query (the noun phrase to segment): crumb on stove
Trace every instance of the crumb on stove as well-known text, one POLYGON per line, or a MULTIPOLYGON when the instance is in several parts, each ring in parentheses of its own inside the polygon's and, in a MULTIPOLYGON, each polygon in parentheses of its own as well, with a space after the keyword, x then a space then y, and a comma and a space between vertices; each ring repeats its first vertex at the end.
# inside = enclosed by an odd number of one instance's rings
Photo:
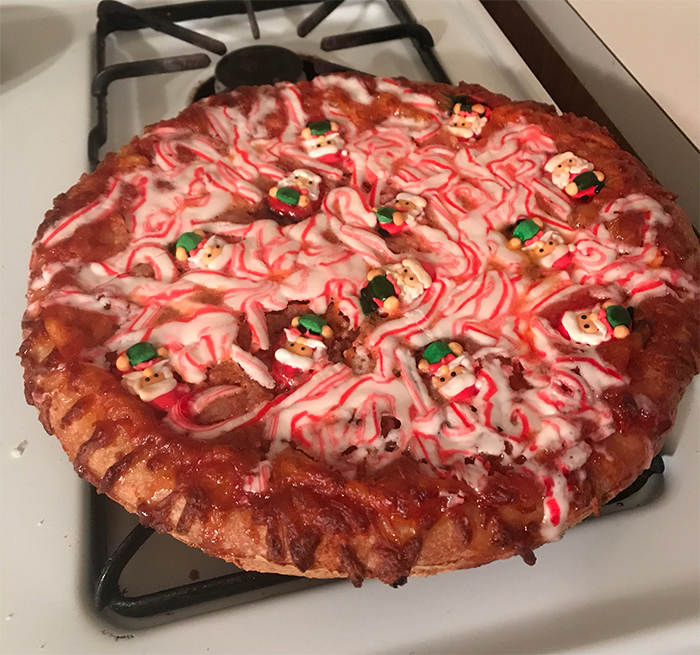
POLYGON ((107 629, 103 629, 102 632, 103 635, 108 636, 117 641, 128 639, 133 639, 135 635, 133 634, 116 634, 111 631, 107 629))
POLYGON ((191 581, 195 581, 199 579, 200 577, 200 573, 197 569, 193 569, 189 572, 188 576, 191 581))
POLYGON ((24 440, 18 444, 11 452, 11 456, 16 459, 21 458, 28 444, 27 440, 24 440))

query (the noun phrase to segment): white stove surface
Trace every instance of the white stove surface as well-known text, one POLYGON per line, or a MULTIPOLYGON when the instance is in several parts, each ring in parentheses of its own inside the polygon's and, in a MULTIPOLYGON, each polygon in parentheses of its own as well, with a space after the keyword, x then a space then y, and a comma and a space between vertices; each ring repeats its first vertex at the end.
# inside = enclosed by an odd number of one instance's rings
MULTIPOLYGON (((88 526, 87 488, 75 475, 57 441, 43 433, 34 409, 24 404, 19 363, 16 358, 30 244, 38 224, 55 195, 68 188, 87 167, 86 138, 92 122, 91 79, 95 3, 87 0, 55 1, 45 8, 18 0, 2 9, 1 231, 4 257, 2 268, 2 361, 1 510, 0 648, 3 653, 201 653, 231 652, 340 653, 691 652, 700 650, 698 628, 700 587, 699 384, 694 384, 683 403, 667 448, 665 486, 657 499, 635 510, 588 521, 570 532, 561 543, 537 550, 538 564, 529 568, 516 558, 477 569, 412 580, 398 591, 370 581, 359 591, 340 581, 155 627, 121 628, 115 618, 97 615, 91 607, 87 582, 88 526)), ((438 55, 453 81, 464 79, 517 98, 550 99, 477 0, 408 0, 413 13, 433 34, 438 55)), ((381 0, 346 2, 304 40, 296 38, 295 26, 314 6, 258 13, 263 43, 280 45, 372 73, 429 79, 409 42, 383 44, 324 54, 318 46, 321 36, 397 22, 381 0)), ((143 126, 179 112, 195 86, 212 74, 209 69, 113 83, 109 92, 110 137, 103 153, 124 143, 143 126)), ((110 38, 108 62, 199 52, 195 47, 146 30, 110 38)), ((193 27, 225 41, 230 50, 253 43, 244 15, 192 23, 193 27)), ((163 536, 148 543, 162 565, 156 574, 166 576, 172 544, 163 536)), ((126 584, 131 593, 141 592, 137 565, 126 584)), ((219 571, 214 560, 200 571, 204 577, 219 571)))

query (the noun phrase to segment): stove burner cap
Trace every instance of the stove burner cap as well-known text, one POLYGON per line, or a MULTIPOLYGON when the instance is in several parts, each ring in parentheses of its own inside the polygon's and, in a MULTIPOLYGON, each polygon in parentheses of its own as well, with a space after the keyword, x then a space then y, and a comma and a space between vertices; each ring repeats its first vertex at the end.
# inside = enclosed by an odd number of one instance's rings
POLYGON ((303 67, 301 59, 293 52, 283 47, 267 45, 253 45, 230 52, 221 58, 215 68, 215 91, 219 93, 231 90, 239 86, 246 85, 255 86, 265 84, 274 84, 281 81, 298 82, 303 78, 303 67))

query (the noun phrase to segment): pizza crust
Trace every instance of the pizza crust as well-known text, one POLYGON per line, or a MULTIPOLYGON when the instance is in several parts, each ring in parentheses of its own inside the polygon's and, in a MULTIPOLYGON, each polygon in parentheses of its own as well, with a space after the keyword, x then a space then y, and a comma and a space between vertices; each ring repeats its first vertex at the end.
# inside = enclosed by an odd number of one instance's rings
MULTIPOLYGON (((500 471, 503 481, 477 498, 450 482, 423 476, 419 464, 406 455, 384 471, 360 480, 349 480, 290 445, 272 462, 275 485, 269 493, 254 496, 225 485, 226 476, 239 476, 257 461, 250 447, 195 441, 164 426, 155 412, 125 390, 110 372, 75 358, 77 343, 98 339, 112 328, 101 323, 89 328, 48 310, 28 312, 21 354, 28 402, 37 406, 45 430, 56 435, 80 476, 157 530, 249 570, 319 578, 347 577, 357 586, 366 578, 378 578, 388 584, 401 584, 409 576, 473 567, 517 554, 533 564, 533 550, 545 541, 539 530, 544 511, 544 495, 538 484, 500 471), (449 509, 443 499, 454 490, 467 495, 449 509)), ((698 303, 666 297, 641 302, 635 320, 652 326, 645 332, 641 329, 625 347, 610 347, 604 356, 629 371, 633 381, 629 397, 610 399, 620 430, 595 446, 561 531, 581 521, 630 484, 660 450, 685 387, 698 369, 698 303)), ((623 194, 634 188, 655 199, 672 218, 672 225, 661 231, 666 256, 697 280, 698 248, 688 222, 670 194, 657 185, 638 161, 617 147, 603 128, 569 114, 559 118, 550 108, 534 103, 514 103, 469 84, 458 88, 403 82, 406 87, 435 95, 474 95, 502 110, 489 121, 485 136, 517 118, 541 126, 555 141, 559 150, 573 149, 605 170, 608 186, 623 194)), ((114 171, 127 171, 149 163, 138 138, 61 197, 39 228, 32 269, 74 256, 76 246, 46 248, 38 241, 63 218, 103 193, 114 171)), ((119 250, 124 241, 118 223, 108 218, 84 236, 97 260, 119 250), (101 229, 112 235, 106 242, 101 229)), ((597 201, 574 208, 571 220, 580 227, 591 225, 601 207, 597 201)), ((177 119, 177 125, 205 131, 196 104, 177 119)), ((619 238, 630 238, 622 224, 619 238)), ((40 303, 41 293, 34 294, 34 303, 40 303)))
MULTIPOLYGON (((184 529, 178 526, 184 513, 185 501, 181 495, 165 517, 158 513, 157 518, 145 508, 146 504, 156 504, 169 496, 172 485, 149 469, 142 460, 133 461, 129 458, 135 451, 128 439, 117 439, 114 444, 96 448, 86 459, 84 447, 100 430, 99 424, 115 414, 134 415, 142 409, 105 380, 104 394, 120 400, 105 414, 97 397, 70 390, 71 379, 63 372, 36 373, 42 367, 40 363, 28 369, 34 385, 45 394, 40 410, 46 429, 57 436, 79 474, 130 512, 138 514, 141 521, 211 555, 223 558, 246 570, 318 578, 348 577, 358 586, 367 577, 378 577, 385 583, 402 583, 407 575, 426 576, 446 571, 476 567, 495 560, 520 555, 529 563, 535 562, 531 549, 540 545, 536 540, 519 548, 500 532, 498 522, 488 524, 483 513, 466 523, 453 514, 445 516, 421 536, 421 544, 414 558, 403 564, 394 557, 376 557, 375 549, 379 538, 374 529, 321 541, 315 553, 313 567, 300 570, 291 559, 289 535, 280 550, 286 553, 284 562, 270 561, 266 527, 255 522, 252 510, 240 509, 194 521, 184 529), (110 472, 125 461, 131 466, 112 486, 110 472), (215 547, 207 533, 213 525, 220 534, 215 547), (76 412, 76 404, 87 408, 76 412)), ((663 443, 659 438, 655 444, 636 435, 615 435, 606 441, 608 469, 615 474, 597 478, 596 498, 569 515, 568 527, 575 525, 631 484, 640 472, 646 469, 663 443)), ((541 498, 534 514, 542 516, 541 498)), ((104 377, 104 371, 94 370, 98 377, 104 377)))

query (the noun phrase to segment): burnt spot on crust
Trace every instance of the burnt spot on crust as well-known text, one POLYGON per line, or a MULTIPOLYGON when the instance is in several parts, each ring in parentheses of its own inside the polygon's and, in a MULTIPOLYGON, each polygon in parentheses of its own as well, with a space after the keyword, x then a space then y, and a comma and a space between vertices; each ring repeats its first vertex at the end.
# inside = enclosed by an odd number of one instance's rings
POLYGON ((90 464, 90 460, 93 454, 100 449, 106 447, 114 438, 114 431, 109 425, 99 421, 95 426, 92 434, 79 448, 73 462, 75 471, 82 477, 86 479, 96 486, 99 481, 92 474, 90 464))
POLYGON ((197 486, 190 488, 185 497, 186 501, 185 506, 179 518, 175 530, 181 534, 185 534, 189 532, 196 519, 201 523, 205 523, 210 509, 210 505, 208 496, 204 490, 197 486))
POLYGON ((467 547, 470 545, 474 536, 474 532, 469 519, 465 514, 455 514, 453 521, 454 525, 463 545, 467 547))
POLYGON ((113 487, 139 459, 142 454, 140 448, 135 448, 121 457, 110 467, 109 467, 104 475, 97 484, 97 488, 100 493, 109 493, 113 487))
POLYGON ((93 398, 90 396, 81 396, 62 417, 60 423, 61 428, 64 429, 68 428, 72 423, 83 418, 92 404, 93 398))
POLYGON ((291 558, 294 564, 300 571, 305 572, 314 565, 315 557, 315 553, 321 541, 321 536, 315 529, 308 529, 299 533, 292 524, 289 530, 289 550, 291 558))
POLYGON ((340 562, 343 571, 347 576, 355 588, 361 587, 364 580, 367 576, 367 571, 363 564, 358 559, 352 547, 347 544, 342 544, 339 551, 340 557, 340 562))

